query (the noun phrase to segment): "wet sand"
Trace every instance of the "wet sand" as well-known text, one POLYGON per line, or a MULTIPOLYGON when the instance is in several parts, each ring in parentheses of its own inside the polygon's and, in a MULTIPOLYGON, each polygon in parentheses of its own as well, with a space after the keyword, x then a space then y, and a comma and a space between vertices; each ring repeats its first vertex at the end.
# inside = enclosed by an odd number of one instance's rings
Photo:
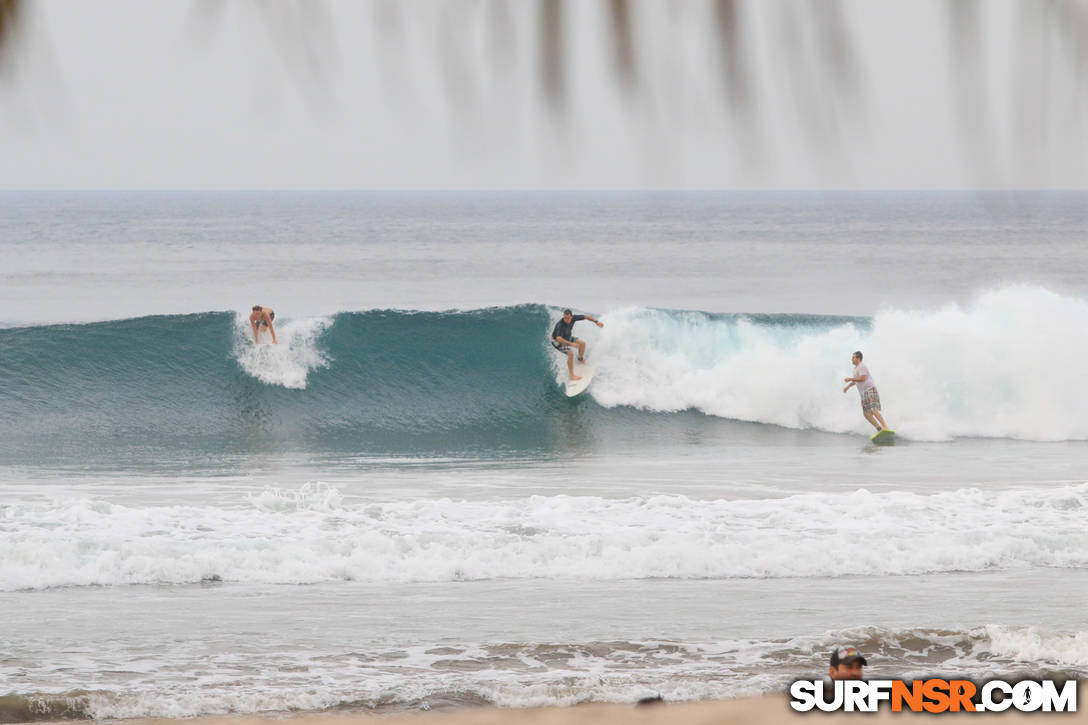
MULTIPOLYGON (((185 721, 197 725, 269 725, 270 721, 290 720, 293 725, 366 725, 377 722, 392 725, 614 725, 721 725, 757 723, 761 725, 807 721, 824 725, 865 722, 871 725, 920 717, 928 720, 934 716, 926 714, 881 712, 875 714, 861 713, 796 713, 790 709, 785 695, 768 695, 752 698, 640 706, 617 704, 589 704, 573 706, 524 709, 476 708, 461 710, 378 714, 365 712, 281 713, 262 715, 204 717, 185 721)), ((961 720, 972 716, 1008 723, 1039 723, 1049 716, 1069 725, 1088 722, 1088 715, 1083 709, 1075 713, 945 713, 941 717, 961 720)), ((162 719, 126 721, 127 725, 169 725, 178 721, 162 719)))

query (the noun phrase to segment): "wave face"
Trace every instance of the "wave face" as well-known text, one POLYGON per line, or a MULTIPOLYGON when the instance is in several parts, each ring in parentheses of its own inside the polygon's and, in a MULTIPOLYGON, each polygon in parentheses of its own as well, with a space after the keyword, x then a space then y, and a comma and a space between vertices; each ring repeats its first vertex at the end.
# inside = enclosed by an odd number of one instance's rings
POLYGON ((227 312, 0 330, 4 364, 0 403, 7 414, 0 423, 0 456, 9 461, 90 455, 107 450, 112 460, 162 449, 204 452, 286 450, 408 452, 545 452, 572 436, 571 422, 598 430, 634 425, 644 414, 698 411, 719 418, 835 432, 864 431, 856 392, 841 393, 852 350, 863 349, 879 388, 888 422, 907 438, 939 440, 965 436, 1077 441, 1088 438, 1088 369, 1080 363, 1088 356, 1088 302, 1023 286, 983 295, 971 305, 920 312, 888 309, 870 319, 789 315, 738 315, 631 308, 606 313, 603 330, 584 323, 576 331, 590 339, 598 374, 588 399, 570 401, 559 393, 562 360, 545 342, 556 312, 539 304, 454 313, 373 311, 281 322, 279 346, 250 344, 246 318, 227 312))
POLYGON ((1088 536, 1083 525, 1083 512, 1088 506, 1088 483, 1051 489, 988 492, 972 487, 928 495, 900 492, 815 493, 756 500, 701 500, 675 494, 618 499, 563 495, 480 501, 440 499, 346 504, 335 487, 307 485, 296 491, 270 489, 251 498, 249 507, 179 506, 136 507, 80 498, 0 505, 5 526, 0 537, 0 591, 76 586, 224 581, 275 584, 307 584, 325 581, 426 582, 569 578, 590 580, 764 578, 903 575, 1041 567, 1080 568, 1088 566, 1088 536), (863 552, 851 543, 867 541, 863 552))
POLYGON ((547 446, 540 423, 560 402, 544 347, 550 312, 540 305, 457 313, 371 311, 304 320, 286 320, 276 327, 280 345, 252 345, 247 317, 227 312, 143 318, 112 322, 0 330, 0 348, 4 349, 7 379, 0 394, 4 408, 12 412, 0 426, 7 458, 91 453, 126 449, 134 454, 161 448, 208 452, 277 450, 462 449, 478 446, 547 446))

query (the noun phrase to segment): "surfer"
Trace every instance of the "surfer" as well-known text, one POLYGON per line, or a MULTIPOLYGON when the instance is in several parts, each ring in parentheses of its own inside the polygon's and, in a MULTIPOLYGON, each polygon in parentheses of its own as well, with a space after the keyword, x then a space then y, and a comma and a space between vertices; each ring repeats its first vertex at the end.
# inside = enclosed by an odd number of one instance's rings
POLYGON ((275 313, 272 309, 258 305, 254 305, 249 318, 252 327, 255 343, 259 342, 259 336, 262 326, 267 328, 271 334, 273 343, 278 344, 273 324, 275 317, 275 313))
POLYGON ((565 309, 561 320, 555 325, 551 337, 551 344, 558 351, 567 355, 568 369, 571 380, 580 380, 581 376, 575 375, 573 369, 574 357, 573 352, 576 347, 578 353, 578 362, 585 362, 585 352, 586 342, 573 336, 572 332, 573 324, 584 319, 595 323, 599 327, 603 327, 603 323, 589 315, 573 315, 572 309, 565 309))
POLYGON ((862 362, 863 356, 862 351, 855 351, 852 356, 852 363, 855 367, 854 376, 845 378, 844 381, 848 383, 843 389, 844 394, 848 389, 856 384, 859 391, 864 418, 873 425, 880 432, 888 427, 881 414, 881 404, 878 392, 872 377, 866 365, 862 362))

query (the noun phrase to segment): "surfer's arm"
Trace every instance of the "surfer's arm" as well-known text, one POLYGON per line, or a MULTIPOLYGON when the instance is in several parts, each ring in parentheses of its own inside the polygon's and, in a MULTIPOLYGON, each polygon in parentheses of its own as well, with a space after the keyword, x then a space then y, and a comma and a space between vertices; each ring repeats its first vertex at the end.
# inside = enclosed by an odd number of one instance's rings
POLYGON ((850 382, 842 389, 844 393, 847 391, 856 384, 856 380, 855 382, 852 378, 846 378, 845 380, 850 382))
POLYGON ((603 327, 603 323, 602 323, 597 319, 589 315, 584 315, 584 318, 594 323, 599 327, 603 327))
POLYGON ((258 337, 257 324, 252 318, 250 321, 255 343, 259 342, 258 341, 258 337))
POLYGON ((272 337, 273 344, 278 344, 273 324, 270 319, 267 324, 272 337))
POLYGON ((561 336, 556 336, 552 339, 562 344, 575 344, 570 341, 566 339, 561 336))

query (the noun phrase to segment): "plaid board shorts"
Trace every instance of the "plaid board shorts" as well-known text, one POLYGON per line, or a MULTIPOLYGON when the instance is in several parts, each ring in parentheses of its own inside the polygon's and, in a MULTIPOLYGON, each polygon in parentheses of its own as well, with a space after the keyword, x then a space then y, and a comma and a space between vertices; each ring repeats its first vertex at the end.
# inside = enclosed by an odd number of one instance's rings
MULTIPOLYGON (((554 340, 551 340, 552 346, 560 353, 566 354, 568 350, 578 351, 575 345, 558 343, 554 340)), ((572 343, 577 343, 578 339, 576 336, 570 339, 572 343)))
POLYGON ((881 403, 877 389, 874 387, 861 392, 861 404, 863 412, 881 411, 881 403))

